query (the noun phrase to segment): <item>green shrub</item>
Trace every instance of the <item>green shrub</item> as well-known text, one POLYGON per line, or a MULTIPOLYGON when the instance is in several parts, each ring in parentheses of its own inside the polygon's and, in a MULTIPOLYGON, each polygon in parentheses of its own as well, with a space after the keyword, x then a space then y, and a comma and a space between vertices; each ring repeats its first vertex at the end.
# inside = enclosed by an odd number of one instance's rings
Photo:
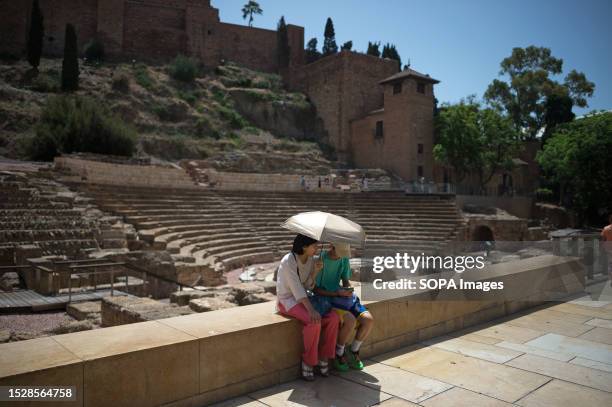
POLYGON ((233 132, 231 132, 227 134, 226 133, 226 137, 231 144, 235 147, 237 148, 241 148, 244 146, 245 142, 241 137, 241 136, 233 132))
POLYGON ((241 129, 247 126, 248 122, 238 113, 232 109, 224 106, 220 106, 218 111, 221 118, 229 122, 231 127, 237 129, 241 129))
POLYGON ((84 54, 85 58, 89 61, 103 61, 105 56, 105 51, 103 43, 98 39, 94 38, 84 45, 84 54))
POLYGON ((43 109, 39 123, 36 128, 36 134, 28 145, 28 155, 34 160, 51 160, 59 153, 88 152, 94 153, 131 156, 135 147, 136 134, 134 130, 123 122, 120 118, 116 117, 103 105, 89 97, 81 96, 60 95, 49 98, 43 109))
POLYGON ((253 88, 266 89, 270 89, 271 87, 271 85, 269 81, 264 79, 257 79, 251 83, 253 88))
POLYGON ((250 134, 256 135, 259 134, 260 130, 256 127, 250 126, 246 126, 244 129, 244 131, 250 134))
POLYGON ((226 105, 227 103, 227 93, 222 90, 218 88, 214 88, 213 91, 213 99, 218 103, 221 105, 226 105))
POLYGON ((178 55, 170 65, 169 68, 169 75, 174 79, 184 82, 192 82, 198 74, 198 64, 197 60, 187 57, 183 55, 178 55))
POLYGON ((137 83, 144 88, 148 90, 152 90, 154 85, 153 79, 149 75, 146 65, 142 64, 139 64, 134 67, 134 76, 137 83))
POLYGON ((177 94, 179 98, 180 98, 189 104, 193 106, 196 102, 198 97, 196 93, 196 92, 191 91, 189 90, 185 91, 181 90, 178 90, 177 94))

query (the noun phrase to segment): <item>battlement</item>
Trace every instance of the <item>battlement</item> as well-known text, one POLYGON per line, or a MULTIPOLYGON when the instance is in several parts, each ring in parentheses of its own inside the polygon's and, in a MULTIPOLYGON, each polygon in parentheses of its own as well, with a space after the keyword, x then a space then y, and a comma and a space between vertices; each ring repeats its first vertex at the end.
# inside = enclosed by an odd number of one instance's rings
MULTIPOLYGON (((65 0, 58 5, 55 1, 41 0, 40 5, 44 19, 45 33, 42 53, 52 56, 62 55, 64 43, 65 25, 69 23, 75 26, 80 51, 88 41, 97 38, 103 42, 107 56, 111 58, 159 61, 167 61, 180 53, 199 58, 207 66, 217 66, 221 60, 230 60, 252 69, 276 73, 278 69, 276 54, 277 41, 276 31, 220 22, 218 10, 210 5, 208 0, 175 0, 169 1, 153 0, 65 0)), ((25 40, 31 12, 31 1, 16 2, 2 1, 3 12, 0 18, 0 52, 22 56, 25 51, 25 40)), ((290 61, 292 65, 303 65, 304 27, 288 24, 287 29, 291 50, 290 61)))

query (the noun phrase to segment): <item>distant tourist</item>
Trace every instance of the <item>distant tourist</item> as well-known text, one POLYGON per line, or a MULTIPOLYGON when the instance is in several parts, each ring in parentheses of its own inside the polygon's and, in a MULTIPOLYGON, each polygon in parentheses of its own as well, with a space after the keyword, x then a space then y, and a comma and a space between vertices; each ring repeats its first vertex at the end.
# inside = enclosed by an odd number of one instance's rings
POLYGON ((305 177, 302 175, 300 179, 300 185, 302 190, 305 191, 306 189, 306 184, 305 177))
POLYGON ((354 294, 353 289, 350 285, 351 270, 349 260, 350 248, 348 244, 336 243, 331 245, 330 250, 322 252, 323 269, 316 277, 316 285, 315 292, 320 295, 329 296, 333 310, 340 318, 341 325, 336 346, 336 356, 334 360, 334 369, 341 371, 346 371, 350 368, 361 370, 364 366, 359 355, 360 347, 371 331, 374 323, 373 317, 369 311, 361 304, 358 296, 354 294), (354 339, 349 347, 347 343, 355 327, 358 327, 354 339))
POLYGON ((602 229, 601 235, 603 244, 607 257, 607 265, 608 273, 610 281, 610 285, 612 286, 612 214, 610 214, 608 218, 609 224, 602 229))
POLYGON ((328 302, 322 316, 311 300, 306 290, 314 288, 314 282, 318 272, 322 270, 322 263, 319 259, 316 263, 313 257, 317 249, 318 241, 306 236, 299 234, 294 239, 292 250, 283 257, 280 263, 277 274, 277 309, 281 314, 295 318, 303 323, 303 340, 304 350, 302 354, 302 377, 309 381, 314 380, 314 366, 317 365, 319 373, 323 376, 329 376, 329 359, 334 357, 339 325, 339 317, 337 313, 332 311, 328 302))
POLYGON ((321 178, 319 175, 318 182, 318 188, 321 189, 322 181, 321 183, 321 178))

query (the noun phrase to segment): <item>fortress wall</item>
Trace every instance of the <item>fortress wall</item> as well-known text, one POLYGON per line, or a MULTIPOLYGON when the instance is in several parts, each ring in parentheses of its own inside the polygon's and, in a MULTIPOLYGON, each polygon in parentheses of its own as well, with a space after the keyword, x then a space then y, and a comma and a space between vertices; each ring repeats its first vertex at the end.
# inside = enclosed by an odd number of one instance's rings
MULTIPOLYGON (((66 23, 75 25, 80 51, 87 42, 96 37, 102 40, 108 56, 116 58, 127 58, 166 61, 181 53, 200 58, 205 65, 217 66, 220 59, 228 59, 253 69, 271 72, 277 72, 276 43, 276 31, 219 22, 218 9, 211 7, 210 0, 62 0, 39 0, 44 19, 45 36, 43 54, 49 56, 62 56, 66 23)), ((31 12, 31 0, 20 1, 0 0, 0 53, 21 56, 25 54, 26 38, 31 12)), ((289 44, 292 48, 291 65, 303 65, 304 27, 288 25, 289 44)))
POLYGON ((349 51, 343 51, 335 55, 323 58, 313 63, 297 68, 292 71, 289 83, 291 88, 305 93, 317 107, 317 111, 330 135, 330 141, 337 150, 340 159, 347 160, 349 156, 350 144, 350 120, 355 119, 383 106, 383 88, 377 82, 399 71, 398 61, 384 59, 349 51))
POLYGON ((187 46, 187 38, 185 28, 185 8, 163 7, 146 3, 127 1, 125 5, 123 42, 123 54, 130 57, 137 58, 169 59, 180 53, 185 54, 187 46))
POLYGON ((384 123, 385 115, 383 110, 378 112, 370 114, 362 118, 350 122, 351 140, 351 154, 356 165, 361 167, 382 168, 386 167, 385 153, 387 149, 384 138, 379 138, 375 137, 376 129, 376 122, 383 121, 383 131, 387 131, 384 127, 384 123))
MULTIPOLYGON (((160 405, 173 406, 206 405, 297 378, 302 344, 301 323, 274 313, 274 302, 258 304, 139 323, 0 344, 0 385, 52 385, 76 386, 77 398, 75 402, 60 402, 61 406, 108 406, 160 405)), ((373 331, 362 347, 361 354, 368 357, 497 318, 540 304, 545 292, 581 292, 584 281, 584 269, 578 258, 547 256, 494 265, 490 268, 491 276, 517 288, 524 287, 524 298, 508 301, 499 298, 464 301, 427 300, 421 294, 376 302, 365 302, 376 320, 373 331), (545 283, 534 289, 533 281, 544 275, 550 276, 545 283)))
POLYGON ((227 23, 218 24, 219 34, 215 39, 218 43, 219 49, 219 54, 222 59, 233 61, 252 69, 270 72, 275 71, 277 66, 276 41, 277 43, 276 31, 250 27, 227 23))

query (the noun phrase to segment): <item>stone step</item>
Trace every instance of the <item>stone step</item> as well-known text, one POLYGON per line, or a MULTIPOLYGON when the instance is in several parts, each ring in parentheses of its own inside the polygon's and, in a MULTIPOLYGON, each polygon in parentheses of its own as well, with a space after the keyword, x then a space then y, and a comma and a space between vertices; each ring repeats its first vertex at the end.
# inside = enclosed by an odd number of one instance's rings
POLYGON ((242 266, 247 266, 252 264, 267 263, 275 260, 281 257, 272 251, 262 251, 260 252, 234 255, 230 257, 225 257, 220 261, 223 265, 226 271, 235 268, 242 266))
POLYGON ((237 251, 253 252, 263 248, 270 251, 270 247, 264 243, 263 245, 261 240, 253 240, 249 242, 244 242, 228 244, 224 244, 213 246, 212 245, 205 248, 200 248, 192 253, 192 256, 197 259, 201 258, 203 259, 207 257, 214 256, 224 253, 239 250, 237 251))

